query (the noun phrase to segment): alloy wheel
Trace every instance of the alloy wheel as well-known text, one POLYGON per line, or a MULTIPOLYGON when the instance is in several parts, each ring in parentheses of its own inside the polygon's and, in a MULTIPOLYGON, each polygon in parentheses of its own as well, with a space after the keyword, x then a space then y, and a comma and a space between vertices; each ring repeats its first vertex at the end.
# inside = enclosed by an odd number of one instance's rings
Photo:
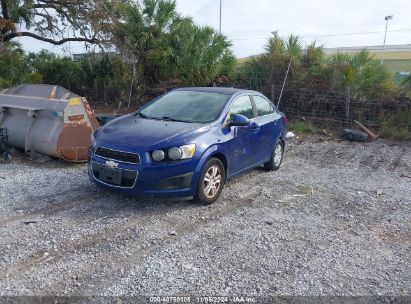
POLYGON ((205 174, 203 182, 204 184, 204 193, 206 197, 211 199, 215 197, 215 196, 218 192, 221 186, 222 178, 221 172, 219 167, 215 165, 213 165, 208 169, 206 174, 205 174))
POLYGON ((279 144, 277 144, 275 148, 274 155, 274 162, 275 166, 279 166, 281 162, 282 158, 282 146, 279 144))

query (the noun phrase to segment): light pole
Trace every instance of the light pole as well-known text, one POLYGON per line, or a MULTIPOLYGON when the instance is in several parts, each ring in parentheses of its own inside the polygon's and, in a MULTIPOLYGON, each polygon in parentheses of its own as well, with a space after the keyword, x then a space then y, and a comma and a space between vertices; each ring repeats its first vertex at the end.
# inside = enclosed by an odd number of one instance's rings
POLYGON ((386 39, 388 24, 389 20, 393 19, 393 15, 390 15, 385 17, 386 23, 385 33, 384 38, 383 48, 382 52, 382 56, 381 65, 383 65, 384 61, 384 55, 385 49, 386 39))
POLYGON ((222 25, 222 0, 220 0, 220 11, 219 26, 219 33, 221 34, 222 27, 221 23, 222 25))

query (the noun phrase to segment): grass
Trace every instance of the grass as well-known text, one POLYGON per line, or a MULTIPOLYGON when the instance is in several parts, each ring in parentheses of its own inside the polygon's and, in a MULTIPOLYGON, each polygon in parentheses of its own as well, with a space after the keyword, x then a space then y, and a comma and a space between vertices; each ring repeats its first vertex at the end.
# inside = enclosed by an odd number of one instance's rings
POLYGON ((311 122, 310 122, 299 120, 295 121, 290 121, 288 126, 289 130, 294 132, 298 134, 316 134, 321 133, 323 129, 320 128, 316 126, 311 122))
MULTIPOLYGON (((387 139, 398 141, 411 141, 411 110, 407 111, 400 111, 386 114, 380 117, 381 127, 379 131, 380 137, 387 139)), ((290 121, 288 126, 289 130, 295 133, 300 136, 316 134, 324 134, 324 130, 329 130, 327 131, 336 134, 339 134, 331 131, 337 131, 326 124, 316 123, 314 124, 313 122, 301 120, 296 120, 294 121, 290 121)))

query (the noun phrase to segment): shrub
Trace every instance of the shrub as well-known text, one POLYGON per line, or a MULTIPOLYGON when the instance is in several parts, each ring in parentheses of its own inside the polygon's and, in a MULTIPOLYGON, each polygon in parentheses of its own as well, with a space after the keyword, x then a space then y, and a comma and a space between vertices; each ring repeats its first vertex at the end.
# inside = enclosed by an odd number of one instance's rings
POLYGON ((411 110, 406 111, 397 111, 392 113, 388 113, 383 116, 381 120, 382 120, 382 127, 380 133, 381 137, 396 140, 411 140, 411 110))

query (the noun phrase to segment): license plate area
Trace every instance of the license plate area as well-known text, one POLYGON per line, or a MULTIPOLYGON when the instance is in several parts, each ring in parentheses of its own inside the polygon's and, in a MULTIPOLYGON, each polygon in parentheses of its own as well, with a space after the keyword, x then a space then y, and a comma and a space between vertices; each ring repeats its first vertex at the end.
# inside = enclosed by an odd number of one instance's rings
POLYGON ((113 168, 105 167, 101 166, 99 169, 99 179, 110 184, 117 185, 121 185, 122 177, 122 170, 117 169, 113 168))

